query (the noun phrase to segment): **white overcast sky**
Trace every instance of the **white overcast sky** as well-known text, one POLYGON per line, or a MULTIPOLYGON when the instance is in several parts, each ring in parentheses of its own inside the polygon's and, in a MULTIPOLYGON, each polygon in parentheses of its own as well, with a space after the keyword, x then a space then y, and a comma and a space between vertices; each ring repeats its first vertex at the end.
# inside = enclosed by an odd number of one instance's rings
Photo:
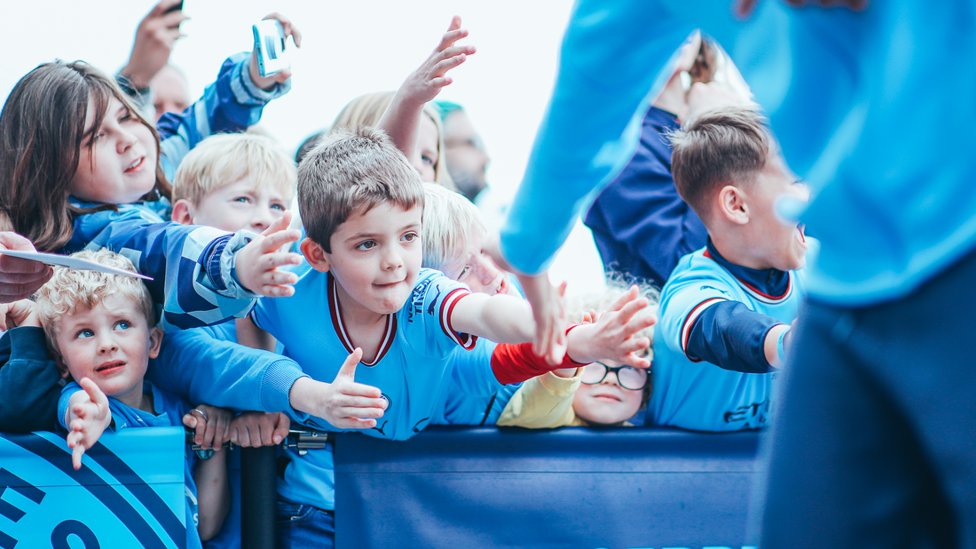
MULTIPOLYGON (((184 12, 192 18, 181 27, 187 36, 177 43, 170 61, 185 71, 195 97, 213 80, 227 55, 251 49, 251 25, 273 10, 287 15, 303 32, 303 48, 292 53, 293 90, 264 109, 262 125, 292 153, 307 136, 329 125, 346 102, 363 93, 393 89, 430 54, 455 13, 471 33, 466 41, 477 46, 479 52, 452 73, 456 81, 441 93, 440 98, 462 103, 482 136, 493 160, 487 176, 496 198, 509 201, 523 175, 533 139, 550 94, 555 75, 559 44, 573 3, 569 0, 418 1, 386 0, 303 1, 291 0, 185 0, 184 12)), ((112 74, 125 65, 139 20, 156 4, 150 0, 47 0, 12 3, 5 11, 8 53, 0 57, 0 97, 5 98, 18 79, 37 65, 57 58, 68 60, 82 59, 112 74)), ((553 280, 568 280, 571 294, 602 288, 602 267, 588 231, 580 223, 551 269, 553 280)))

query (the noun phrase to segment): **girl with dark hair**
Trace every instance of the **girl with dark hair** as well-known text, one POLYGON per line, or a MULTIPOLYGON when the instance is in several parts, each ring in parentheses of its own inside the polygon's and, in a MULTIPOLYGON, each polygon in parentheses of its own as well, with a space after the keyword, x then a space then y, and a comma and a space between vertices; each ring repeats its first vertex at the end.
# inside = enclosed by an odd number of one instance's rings
POLYGON ((291 295, 295 274, 278 271, 277 266, 300 263, 300 256, 275 250, 299 237, 298 232, 286 230, 288 219, 274 225, 257 238, 245 233, 231 234, 211 228, 168 224, 170 186, 167 177, 191 148, 211 133, 242 131, 259 120, 264 103, 289 91, 288 73, 265 78, 259 75, 253 55, 238 54, 223 64, 216 82, 205 90, 204 96, 180 115, 164 115, 157 130, 143 117, 114 80, 85 63, 56 61, 38 66, 18 82, 0 112, 0 214, 6 227, 29 238, 40 251, 64 253, 107 247, 132 259, 141 272, 155 279, 147 283, 155 302, 163 308, 162 326, 184 328, 216 323, 246 312, 257 295, 291 295))

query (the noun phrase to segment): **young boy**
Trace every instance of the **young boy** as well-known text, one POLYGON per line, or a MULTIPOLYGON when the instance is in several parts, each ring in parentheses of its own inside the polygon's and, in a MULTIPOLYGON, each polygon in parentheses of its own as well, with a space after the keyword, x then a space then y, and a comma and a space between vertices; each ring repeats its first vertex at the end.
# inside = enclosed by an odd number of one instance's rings
MULTIPOLYGON (((295 297, 261 301, 249 318, 284 344, 285 354, 294 359, 316 380, 333 380, 328 393, 320 395, 326 414, 310 421, 325 429, 366 429, 375 436, 401 440, 409 437, 428 423, 442 386, 448 384, 456 348, 473 349, 478 335, 500 342, 522 343, 532 338, 535 328, 528 302, 510 296, 475 294, 439 272, 421 268, 422 252, 420 239, 425 190, 416 171, 383 133, 368 127, 336 131, 306 157, 298 171, 299 206, 308 236, 300 246, 312 269, 299 280, 295 297)), ((279 521, 295 525, 279 532, 279 546, 290 546, 305 535, 329 545, 333 536, 333 465, 330 451, 293 455, 279 486, 279 521), (310 520, 290 520, 307 512, 310 520)), ((246 324, 238 328, 243 343, 246 324)))
POLYGON ((808 244, 801 226, 783 223, 774 212, 774 202, 783 195, 805 201, 805 187, 796 183, 778 155, 777 147, 761 116, 751 110, 729 107, 702 114, 672 136, 673 151, 672 168, 678 193, 696 211, 710 234, 706 247, 682 258, 661 293, 661 320, 654 336, 654 391, 647 411, 653 423, 707 431, 723 431, 762 427, 768 421, 774 369, 782 360, 791 322, 796 318, 804 290, 801 272, 808 244))
POLYGON ((285 151, 270 138, 246 133, 214 135, 201 142, 181 163, 173 182, 173 221, 185 225, 205 225, 231 232, 246 229, 256 233, 262 232, 275 220, 281 217, 291 206, 295 196, 296 174, 294 164, 285 151))
POLYGON ((439 186, 425 184, 425 212, 423 236, 423 267, 439 270, 452 279, 465 284, 475 293, 502 294, 521 297, 516 280, 498 266, 484 250, 491 235, 479 209, 462 195, 439 186))
MULTIPOLYGON (((187 402, 144 381, 149 359, 157 356, 163 334, 156 326, 152 297, 140 279, 91 271, 79 271, 57 268, 53 277, 36 295, 37 313, 45 332, 47 345, 64 376, 76 380, 64 387, 58 407, 59 422, 70 431, 67 437, 75 469, 80 469, 84 452, 95 444, 103 431, 110 426, 117 430, 130 427, 172 426, 195 426, 199 420, 225 425, 230 415, 211 407, 192 408, 187 402)), ((187 448, 185 474, 187 491, 186 506, 187 547, 201 547, 201 539, 214 535, 223 520, 229 505, 225 459, 214 459, 198 462, 187 448)), ((133 264, 122 256, 106 250, 80 252, 73 255, 107 266, 134 272, 133 264)))

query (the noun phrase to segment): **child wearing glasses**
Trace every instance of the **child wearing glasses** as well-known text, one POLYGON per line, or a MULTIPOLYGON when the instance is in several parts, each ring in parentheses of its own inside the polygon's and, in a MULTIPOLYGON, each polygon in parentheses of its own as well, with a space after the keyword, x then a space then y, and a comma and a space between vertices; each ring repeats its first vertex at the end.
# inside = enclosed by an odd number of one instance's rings
MULTIPOLYGON (((528 380, 515 393, 502 412, 496 424, 502 426, 516 426, 528 428, 550 428, 566 426, 632 426, 628 421, 644 408, 652 392, 651 370, 635 368, 612 360, 603 360, 579 367, 556 370, 528 380)), ((571 321, 582 322, 594 319, 597 311, 604 312, 623 295, 636 290, 628 290, 620 281, 612 281, 606 293, 585 296, 570 301, 568 313, 571 321)), ((635 315, 641 317, 656 316, 659 292, 648 286, 639 286, 636 291, 648 298, 649 304, 635 315)), ((653 338, 653 327, 649 327, 633 336, 653 338)), ((652 350, 648 348, 634 353, 651 360, 652 350)))

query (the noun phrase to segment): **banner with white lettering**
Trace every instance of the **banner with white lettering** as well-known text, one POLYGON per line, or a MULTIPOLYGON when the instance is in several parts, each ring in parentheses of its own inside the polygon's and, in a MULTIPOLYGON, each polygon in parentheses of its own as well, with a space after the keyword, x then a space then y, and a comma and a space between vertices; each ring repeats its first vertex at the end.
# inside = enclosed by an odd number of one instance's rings
POLYGON ((86 453, 82 468, 77 471, 72 467, 71 454, 62 435, 53 433, 9 434, 0 432, 0 549, 51 547, 55 549, 113 547, 186 548, 184 485, 184 429, 176 427, 161 428, 129 429, 119 433, 105 433, 98 444, 86 453))

